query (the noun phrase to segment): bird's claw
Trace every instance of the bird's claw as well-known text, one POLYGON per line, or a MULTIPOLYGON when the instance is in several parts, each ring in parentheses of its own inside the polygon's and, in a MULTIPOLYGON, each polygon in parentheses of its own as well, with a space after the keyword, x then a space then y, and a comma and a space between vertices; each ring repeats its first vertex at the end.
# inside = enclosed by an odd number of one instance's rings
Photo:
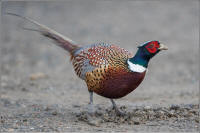
POLYGON ((88 105, 88 112, 90 115, 94 115, 95 113, 94 105, 90 103, 88 105))
POLYGON ((114 108, 117 116, 125 116, 125 113, 120 111, 119 109, 114 108))

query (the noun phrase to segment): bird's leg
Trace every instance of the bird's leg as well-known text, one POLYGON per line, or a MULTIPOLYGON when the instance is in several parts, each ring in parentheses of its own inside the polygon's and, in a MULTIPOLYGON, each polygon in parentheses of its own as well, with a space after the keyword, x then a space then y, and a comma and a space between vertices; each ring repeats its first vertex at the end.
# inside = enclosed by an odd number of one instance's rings
POLYGON ((113 110, 114 108, 116 113, 119 117, 120 116, 126 115, 120 111, 117 106, 113 99, 110 99, 113 106, 113 110))
POLYGON ((93 114, 94 112, 93 99, 93 92, 91 91, 89 91, 90 96, 90 100, 88 108, 89 113, 93 114))
POLYGON ((93 104, 93 92, 91 91, 89 91, 90 95, 90 100, 89 104, 93 104))

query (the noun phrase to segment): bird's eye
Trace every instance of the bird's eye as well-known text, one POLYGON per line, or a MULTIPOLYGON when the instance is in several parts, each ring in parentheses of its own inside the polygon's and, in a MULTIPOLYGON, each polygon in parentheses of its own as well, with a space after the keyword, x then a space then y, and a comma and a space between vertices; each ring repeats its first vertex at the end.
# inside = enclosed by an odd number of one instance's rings
POLYGON ((152 43, 147 46, 149 48, 153 48, 154 47, 154 43, 153 45, 152 43))
POLYGON ((155 53, 157 50, 154 44, 155 43, 151 43, 147 45, 146 48, 148 51, 148 52, 153 53, 155 53))

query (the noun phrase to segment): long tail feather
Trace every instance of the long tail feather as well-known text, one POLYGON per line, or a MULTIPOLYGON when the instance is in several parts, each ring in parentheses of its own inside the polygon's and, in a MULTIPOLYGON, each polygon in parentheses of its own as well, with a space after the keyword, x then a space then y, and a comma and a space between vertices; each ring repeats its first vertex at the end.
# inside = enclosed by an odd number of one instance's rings
POLYGON ((14 13, 5 13, 8 15, 16 16, 24 19, 36 25, 40 29, 36 29, 24 28, 26 30, 36 31, 49 38, 53 39, 56 43, 57 45, 63 48, 72 54, 73 53, 75 49, 79 48, 79 47, 75 42, 59 33, 53 30, 46 26, 39 23, 38 22, 27 17, 22 16, 14 13))

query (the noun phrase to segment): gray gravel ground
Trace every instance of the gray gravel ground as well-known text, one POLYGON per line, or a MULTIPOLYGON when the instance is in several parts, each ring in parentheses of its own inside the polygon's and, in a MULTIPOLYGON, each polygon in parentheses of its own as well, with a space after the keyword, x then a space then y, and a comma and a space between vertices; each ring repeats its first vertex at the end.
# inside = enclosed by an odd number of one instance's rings
POLYGON ((199 92, 198 87, 199 83, 198 72, 199 8, 199 1, 195 0, 189 1, 125 1, 121 2, 107 1, 90 2, 70 1, 62 2, 2 2, 1 7, 1 54, 0 62, 1 66, 0 99, 0 132, 5 131, 66 131, 70 132, 74 131, 78 132, 87 131, 96 132, 100 131, 107 132, 143 131, 147 132, 152 131, 180 131, 189 132, 198 131, 199 119, 198 115, 199 111, 198 102, 199 92), (24 31, 21 27, 35 27, 16 17, 4 15, 3 12, 13 12, 30 17, 42 23, 71 38, 81 45, 89 44, 97 42, 104 42, 116 44, 135 53, 139 44, 151 40, 159 40, 168 46, 169 50, 160 53, 150 61, 149 69, 144 81, 134 92, 123 98, 116 100, 117 104, 126 115, 120 117, 115 115, 109 100, 94 94, 95 113, 91 115, 87 113, 88 108, 89 96, 87 89, 86 84, 75 75, 68 54, 63 50, 53 45, 51 41, 34 32, 24 31))

